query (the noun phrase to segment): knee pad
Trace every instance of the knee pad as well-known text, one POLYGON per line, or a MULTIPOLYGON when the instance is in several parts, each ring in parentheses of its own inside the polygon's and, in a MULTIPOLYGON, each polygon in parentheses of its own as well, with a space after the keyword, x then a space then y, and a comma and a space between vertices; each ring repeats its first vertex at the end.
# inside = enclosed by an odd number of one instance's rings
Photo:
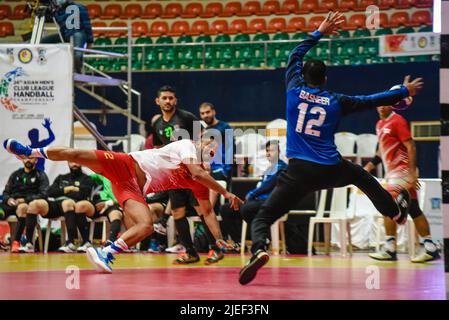
POLYGON ((412 219, 414 219, 422 215, 423 215, 423 213, 419 206, 417 199, 412 199, 410 204, 409 215, 410 215, 412 219))

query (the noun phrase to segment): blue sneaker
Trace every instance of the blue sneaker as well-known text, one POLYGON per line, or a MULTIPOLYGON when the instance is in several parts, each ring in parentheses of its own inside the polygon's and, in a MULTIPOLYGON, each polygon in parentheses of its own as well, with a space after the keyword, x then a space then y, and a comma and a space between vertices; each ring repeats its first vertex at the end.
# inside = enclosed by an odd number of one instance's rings
POLYGON ((3 145, 4 147, 8 152, 13 154, 20 159, 24 159, 30 156, 32 152, 32 150, 29 146, 25 146, 13 139, 8 139, 4 141, 3 145))
POLYGON ((107 254, 103 252, 103 250, 99 248, 89 247, 86 251, 87 256, 91 264, 95 267, 97 271, 109 273, 112 273, 112 267, 108 264, 113 264, 113 260, 115 260, 115 257, 109 251, 107 254))

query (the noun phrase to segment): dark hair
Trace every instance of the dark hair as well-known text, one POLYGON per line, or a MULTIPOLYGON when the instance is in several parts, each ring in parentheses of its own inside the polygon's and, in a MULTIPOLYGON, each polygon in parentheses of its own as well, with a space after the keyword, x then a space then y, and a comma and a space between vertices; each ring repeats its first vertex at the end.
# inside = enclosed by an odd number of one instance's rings
POLYGON ((160 96, 162 92, 170 92, 174 94, 176 97, 176 92, 174 88, 168 85, 163 85, 165 86, 160 87, 157 92, 157 97, 159 97, 160 96))
POLYGON ((311 60, 306 61, 303 67, 302 72, 304 79, 304 80, 307 85, 318 86, 324 85, 325 81, 326 73, 326 66, 323 61, 311 59, 311 60))
POLYGON ((209 102, 204 102, 200 105, 199 109, 203 108, 204 107, 209 107, 213 110, 215 110, 215 108, 213 104, 209 102))
POLYGON ((278 140, 270 140, 266 142, 265 148, 267 149, 272 145, 277 146, 278 150, 279 150, 280 147, 279 142, 278 140))

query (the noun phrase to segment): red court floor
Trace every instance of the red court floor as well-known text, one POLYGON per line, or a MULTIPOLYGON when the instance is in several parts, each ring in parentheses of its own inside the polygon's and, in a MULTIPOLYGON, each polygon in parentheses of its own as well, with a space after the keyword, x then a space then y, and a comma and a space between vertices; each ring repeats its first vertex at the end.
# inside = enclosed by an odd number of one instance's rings
POLYGON ((189 266, 175 266, 171 263, 175 256, 158 254, 125 254, 118 257, 114 266, 114 274, 99 274, 91 269, 84 254, 51 254, 13 255, 6 253, 0 255, 0 299, 142 299, 193 300, 197 299, 242 300, 265 299, 269 300, 336 299, 373 299, 377 300, 434 299, 445 299, 444 267, 441 261, 420 265, 409 263, 407 255, 401 255, 399 262, 380 262, 372 260, 364 254, 358 254, 351 258, 342 258, 338 256, 317 256, 310 258, 303 256, 272 256, 268 265, 261 270, 255 280, 247 286, 241 286, 238 282, 238 272, 248 257, 237 255, 229 255, 217 265, 207 266, 200 263, 189 266), (67 289, 66 282, 70 282, 72 274, 66 274, 67 265, 79 268, 79 289, 67 289), (378 288, 368 289, 366 283, 373 276, 372 270, 379 275, 378 288))

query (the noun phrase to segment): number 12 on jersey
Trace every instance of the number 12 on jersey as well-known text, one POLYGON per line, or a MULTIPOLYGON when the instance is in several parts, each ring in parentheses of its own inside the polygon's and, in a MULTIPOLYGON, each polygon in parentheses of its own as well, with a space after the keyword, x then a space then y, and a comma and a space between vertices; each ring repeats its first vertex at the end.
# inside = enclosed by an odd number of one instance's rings
POLYGON ((326 116, 326 110, 322 107, 318 106, 314 106, 309 109, 309 104, 305 103, 300 103, 298 107, 299 111, 299 114, 296 128, 296 132, 315 136, 320 138, 321 133, 318 128, 322 126, 325 120, 326 116), (313 115, 319 114, 318 119, 310 119, 304 124, 306 116, 308 112, 313 115))

